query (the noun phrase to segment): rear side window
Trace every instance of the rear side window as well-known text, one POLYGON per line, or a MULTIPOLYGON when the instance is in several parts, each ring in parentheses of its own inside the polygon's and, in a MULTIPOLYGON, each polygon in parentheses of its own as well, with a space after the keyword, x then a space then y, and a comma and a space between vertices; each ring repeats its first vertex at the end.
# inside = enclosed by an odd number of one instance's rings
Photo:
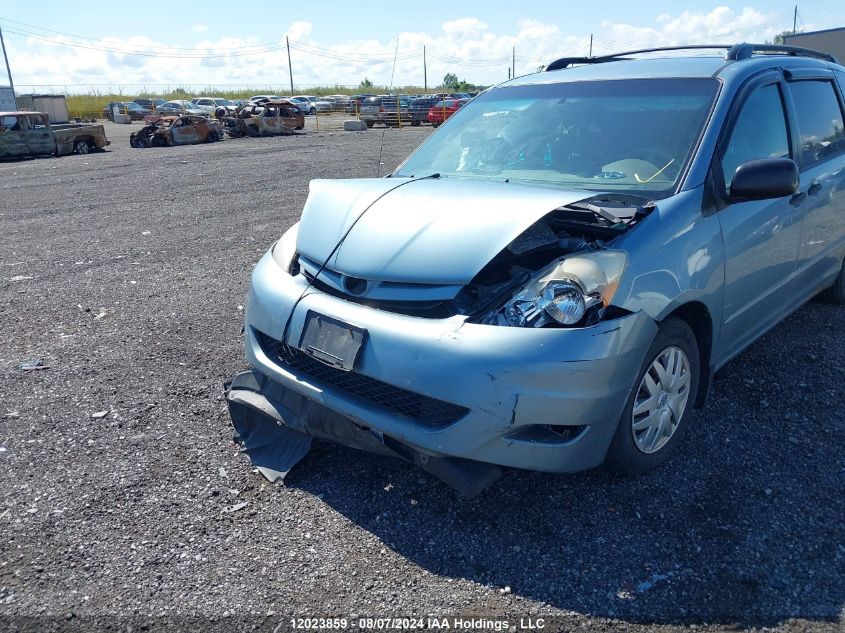
POLYGON ((725 185, 729 188, 737 168, 743 163, 750 160, 775 157, 789 157, 790 152, 782 99, 778 85, 772 84, 758 89, 750 96, 743 106, 725 149, 722 161, 725 185))
POLYGON ((0 117, 0 130, 18 131, 21 129, 17 116, 6 116, 0 117))
POLYGON ((789 84, 795 106, 798 129, 800 136, 800 145, 803 167, 811 166, 845 150, 845 131, 843 127, 843 112, 831 81, 800 81, 789 84))

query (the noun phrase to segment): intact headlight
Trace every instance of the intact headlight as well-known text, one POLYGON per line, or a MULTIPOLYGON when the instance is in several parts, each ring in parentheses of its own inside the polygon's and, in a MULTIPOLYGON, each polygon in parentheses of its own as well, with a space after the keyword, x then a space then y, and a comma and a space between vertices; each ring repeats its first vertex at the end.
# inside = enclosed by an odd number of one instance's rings
POLYGON ((608 306, 615 292, 627 263, 627 252, 610 250, 575 254, 556 261, 541 271, 536 278, 525 286, 505 304, 487 315, 480 321, 485 324, 521 327, 540 327, 552 323, 573 327, 608 306))
POLYGON ((272 248, 272 257, 280 267, 286 271, 290 272, 291 265, 296 254, 296 244, 298 232, 299 222, 298 222, 288 229, 272 248))

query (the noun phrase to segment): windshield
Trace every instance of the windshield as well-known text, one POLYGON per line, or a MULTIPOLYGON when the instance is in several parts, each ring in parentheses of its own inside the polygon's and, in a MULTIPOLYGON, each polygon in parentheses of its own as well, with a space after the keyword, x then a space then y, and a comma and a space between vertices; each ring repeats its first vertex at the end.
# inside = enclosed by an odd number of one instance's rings
POLYGON ((226 106, 235 105, 230 100, 226 99, 214 99, 213 102, 217 105, 222 106, 226 106))
MULTIPOLYGON (((539 183, 586 190, 648 192, 656 197, 675 188, 707 117, 718 89, 718 81, 711 79, 636 79, 503 87, 481 94, 456 112, 442 129, 433 135, 398 168, 397 176, 422 176, 438 172, 441 176, 539 183)), ((445 101, 434 107, 453 106, 455 101, 445 101)))

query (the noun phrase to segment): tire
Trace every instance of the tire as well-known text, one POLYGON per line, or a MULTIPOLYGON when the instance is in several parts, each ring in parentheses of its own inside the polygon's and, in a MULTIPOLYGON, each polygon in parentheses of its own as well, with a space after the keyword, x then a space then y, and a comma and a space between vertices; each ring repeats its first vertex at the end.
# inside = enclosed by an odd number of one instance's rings
POLYGON ((207 143, 212 143, 216 142, 221 139, 219 139, 219 137, 218 133, 214 131, 210 131, 207 135, 206 140, 207 143))
POLYGON ((824 302, 836 305, 845 305, 845 260, 844 260, 838 276, 833 284, 819 295, 819 299, 824 302))
POLYGON ((152 147, 167 147, 170 145, 165 138, 157 135, 152 137, 152 141, 151 143, 152 147))
POLYGON ((300 125, 293 128, 296 130, 302 130, 304 126, 300 125))
POLYGON ((315 107, 311 107, 309 111, 309 115, 316 115, 317 111, 315 107))
POLYGON ((91 150, 91 145, 89 141, 85 140, 80 140, 75 142, 73 150, 75 154, 89 154, 91 150))
POLYGON ((374 121, 368 120, 364 122, 367 124, 365 125, 369 128, 372 128, 374 125, 374 121))
POLYGON ((641 367, 620 419, 605 461, 605 468, 626 475, 637 475, 657 467, 667 460, 681 440, 693 410, 697 395, 701 368, 698 346, 695 336, 687 324, 680 319, 672 317, 662 323, 641 367), (661 380, 657 364, 663 368, 666 378, 661 380), (673 373, 680 380, 670 387, 673 373), (672 373, 672 368, 679 366, 683 369, 672 373), (646 425, 650 418, 656 424, 646 425), (634 416, 635 406, 640 410, 634 416))
POLYGON ((251 124, 247 126, 247 134, 250 136, 256 137, 260 135, 260 132, 257 126, 253 124, 251 124))
POLYGON ((412 126, 416 127, 421 125, 421 123, 420 121, 415 119, 411 121, 412 126))
POLYGON ((432 127, 437 128, 440 124, 439 122, 432 122, 432 127))

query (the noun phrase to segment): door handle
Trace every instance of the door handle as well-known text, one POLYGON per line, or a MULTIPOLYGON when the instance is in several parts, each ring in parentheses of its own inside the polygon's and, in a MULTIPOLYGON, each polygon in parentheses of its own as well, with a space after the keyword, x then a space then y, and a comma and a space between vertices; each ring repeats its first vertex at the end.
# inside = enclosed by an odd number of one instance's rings
POLYGON ((820 192, 822 187, 820 182, 813 182, 808 189, 807 194, 811 196, 815 196, 820 192))
POLYGON ((790 198, 789 202, 791 205, 796 207, 800 206, 802 202, 807 198, 807 194, 800 192, 795 194, 790 198))

